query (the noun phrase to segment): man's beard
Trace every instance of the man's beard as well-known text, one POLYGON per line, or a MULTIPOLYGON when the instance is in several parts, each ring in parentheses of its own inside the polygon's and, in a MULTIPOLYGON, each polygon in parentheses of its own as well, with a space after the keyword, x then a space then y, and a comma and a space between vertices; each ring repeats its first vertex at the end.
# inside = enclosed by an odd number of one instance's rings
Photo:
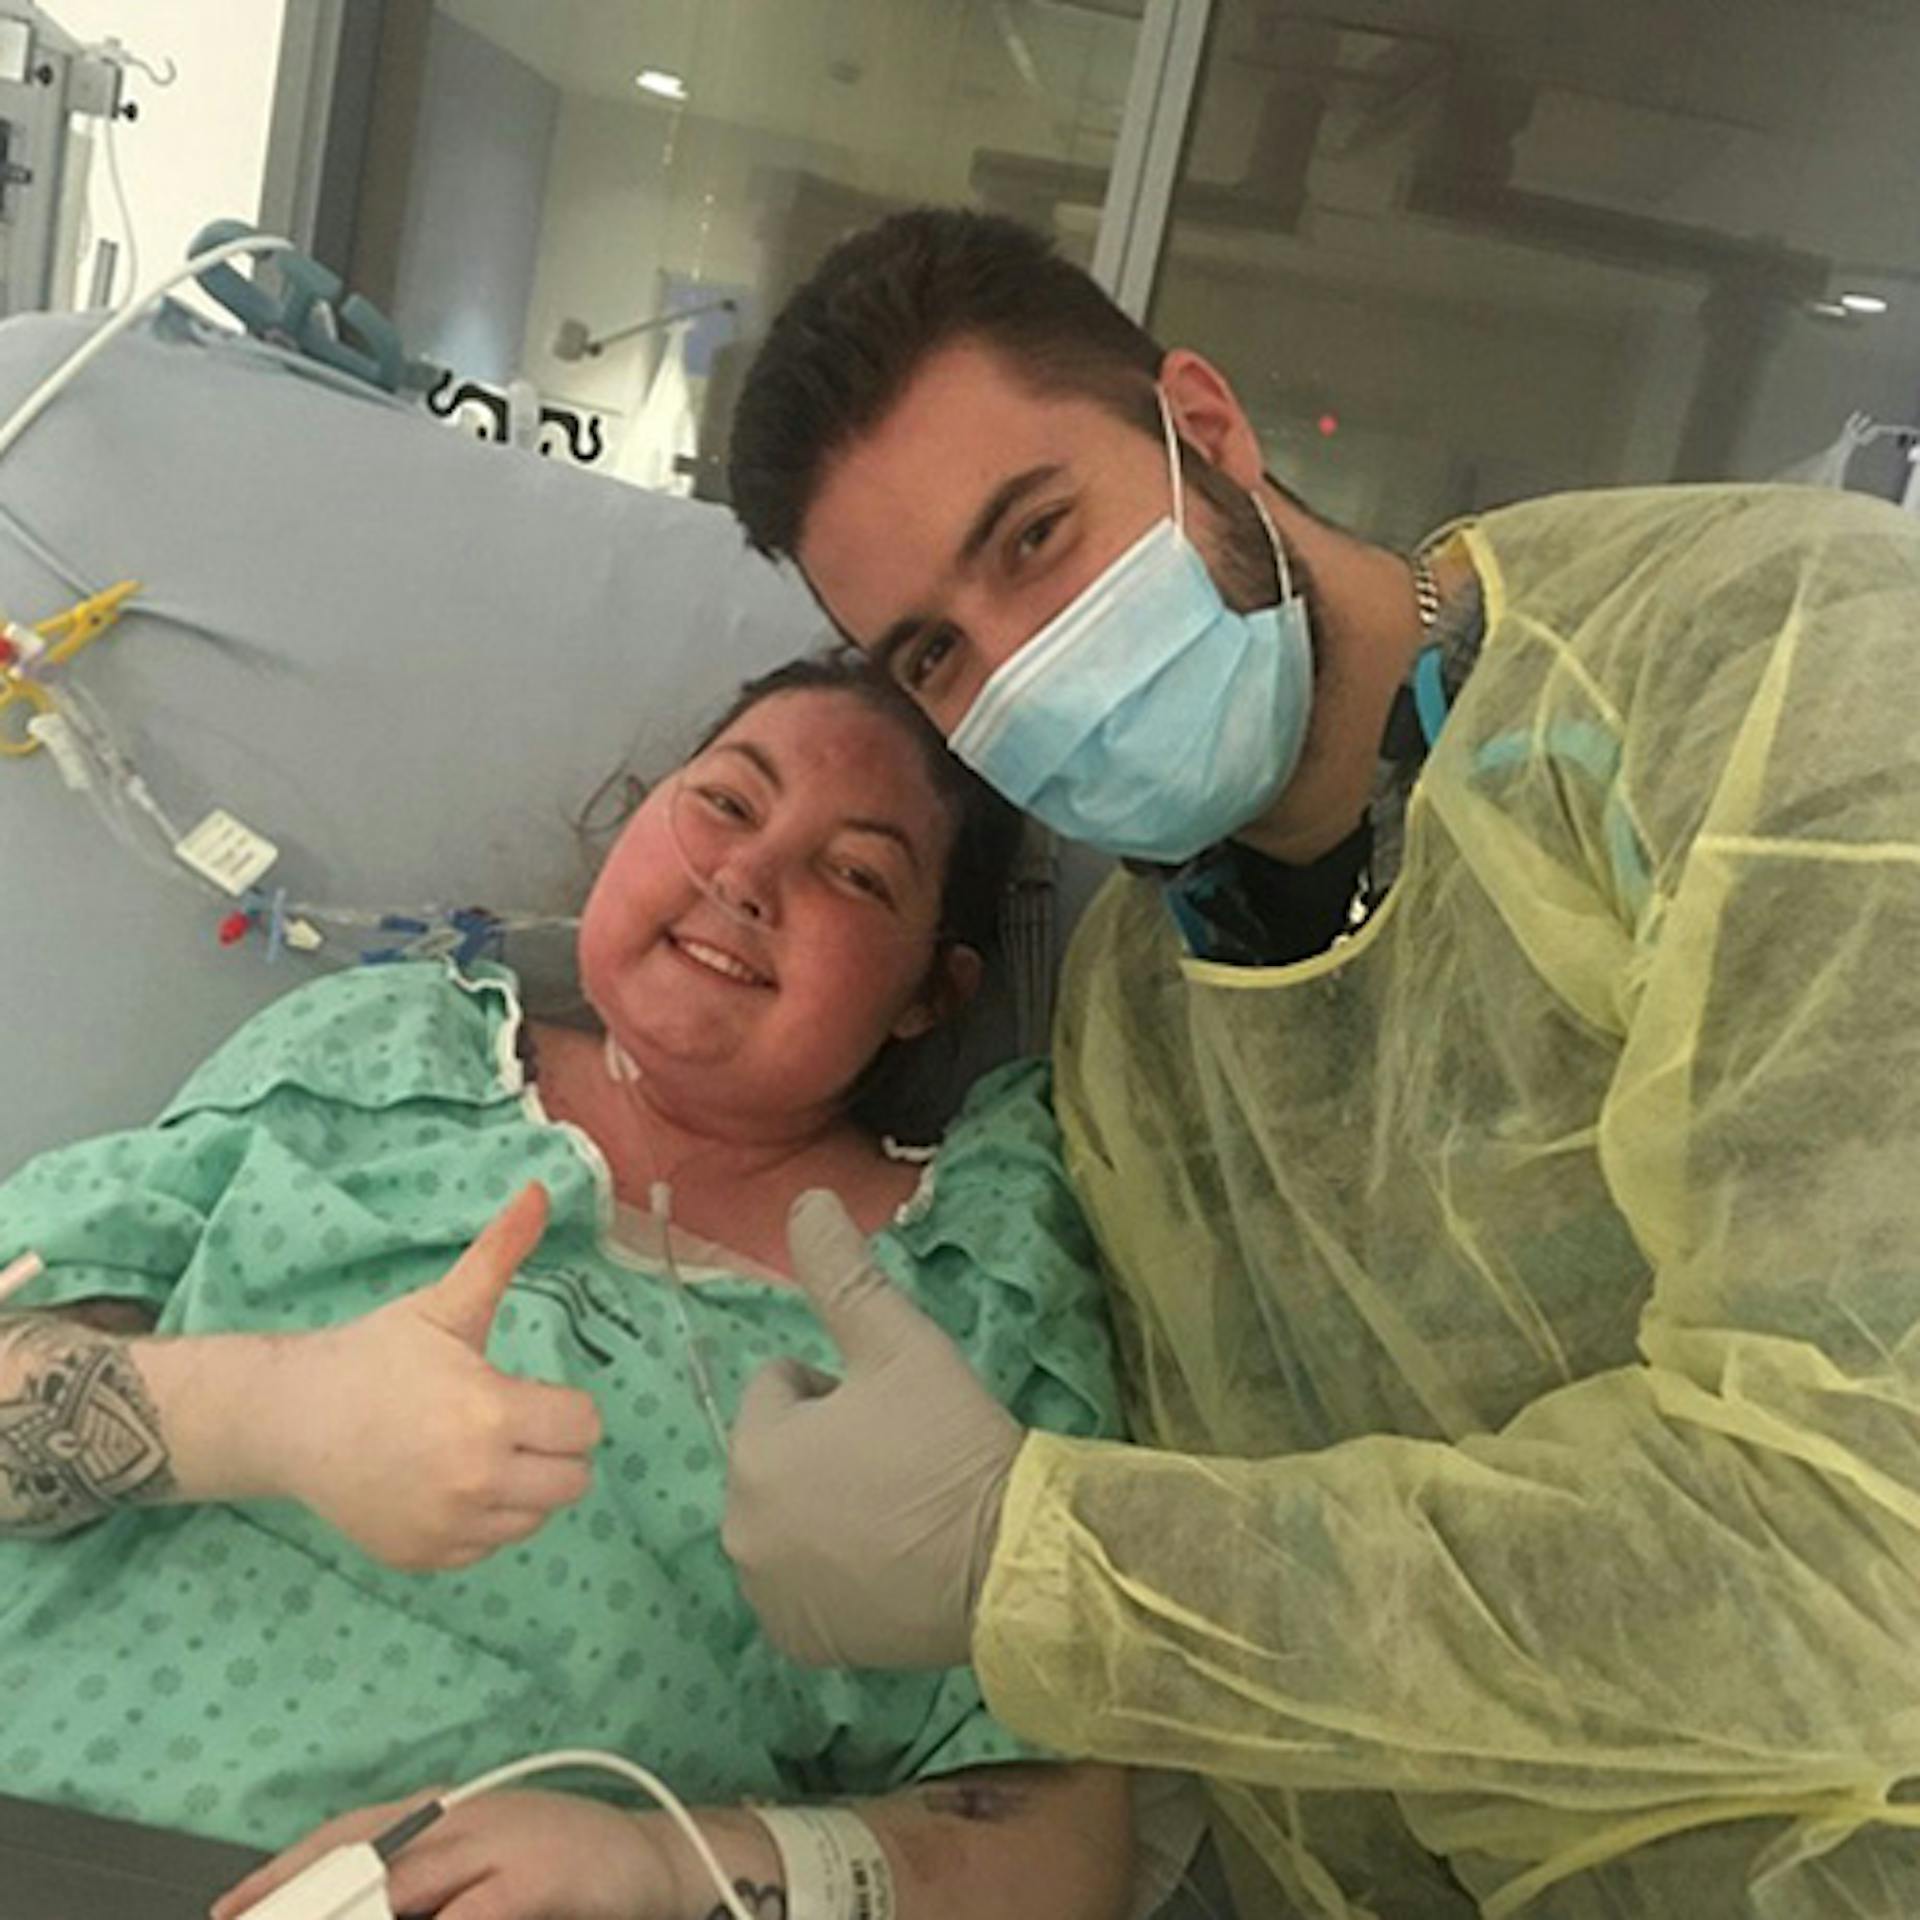
MULTIPOLYGON (((1227 606, 1244 613, 1276 605, 1282 597, 1279 565, 1265 525, 1250 495, 1189 448, 1183 448, 1183 477, 1190 497, 1197 496, 1207 504, 1199 539, 1195 541, 1227 606)), ((1321 666, 1320 651, 1324 629, 1321 604, 1312 572, 1303 557, 1276 532, 1284 548, 1292 592, 1305 602, 1316 671, 1321 666)))

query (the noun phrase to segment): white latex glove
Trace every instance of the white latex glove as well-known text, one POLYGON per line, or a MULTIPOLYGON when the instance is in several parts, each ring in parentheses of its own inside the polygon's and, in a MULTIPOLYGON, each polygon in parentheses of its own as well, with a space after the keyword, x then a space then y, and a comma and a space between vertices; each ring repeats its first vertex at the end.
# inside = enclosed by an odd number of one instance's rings
POLYGON ((838 1382, 794 1360, 774 1361, 749 1384, 734 1428, 723 1542, 772 1641, 791 1657, 811 1665, 940 1668, 968 1660, 973 1610, 994 1548, 1004 1491, 1025 1432, 983 1388, 950 1338, 895 1289, 871 1261, 865 1239, 834 1195, 811 1191, 794 1204, 788 1227, 795 1274, 847 1361, 847 1378, 838 1382))
POLYGON ((549 1220, 547 1194, 536 1183, 507 1205, 442 1279, 352 1322, 287 1342, 272 1381, 275 1489, 301 1501, 381 1562, 412 1572, 466 1566, 534 1533, 556 1510, 582 1498, 592 1481, 589 1456, 603 1434, 598 1410, 585 1392, 509 1376, 484 1358, 493 1318, 519 1266, 536 1249, 549 1220))

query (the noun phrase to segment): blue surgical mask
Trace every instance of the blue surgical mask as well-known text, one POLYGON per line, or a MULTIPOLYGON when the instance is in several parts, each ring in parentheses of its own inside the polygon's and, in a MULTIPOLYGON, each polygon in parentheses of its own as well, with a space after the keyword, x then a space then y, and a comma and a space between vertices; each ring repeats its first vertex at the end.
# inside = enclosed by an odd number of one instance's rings
POLYGON ((1282 592, 1279 604, 1244 615, 1228 607, 1186 531, 1178 446, 1163 393, 1160 402, 1171 473, 1172 509, 990 677, 950 739, 952 750, 1009 799, 1065 837, 1121 857, 1178 865, 1263 815, 1299 765, 1311 710, 1312 656, 1305 602, 1294 593, 1284 550, 1259 495, 1250 495, 1273 544, 1282 592))

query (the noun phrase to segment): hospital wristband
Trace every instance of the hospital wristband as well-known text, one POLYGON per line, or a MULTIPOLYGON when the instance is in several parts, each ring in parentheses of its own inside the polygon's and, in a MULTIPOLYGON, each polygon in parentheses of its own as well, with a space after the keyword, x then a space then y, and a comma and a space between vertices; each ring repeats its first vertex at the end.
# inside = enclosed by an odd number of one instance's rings
POLYGON ((897 1920, 898 1911, 890 1863, 872 1829, 858 1815, 844 1809, 753 1808, 753 1813, 772 1836, 785 1875, 787 1920, 897 1920))

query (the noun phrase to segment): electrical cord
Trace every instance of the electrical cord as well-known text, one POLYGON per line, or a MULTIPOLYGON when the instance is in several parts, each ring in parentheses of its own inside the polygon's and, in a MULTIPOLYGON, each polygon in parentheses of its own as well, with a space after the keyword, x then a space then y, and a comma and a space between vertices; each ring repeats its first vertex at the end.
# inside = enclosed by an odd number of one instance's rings
POLYGON ((138 239, 122 174, 117 147, 116 119, 110 115, 103 123, 102 139, 110 184, 115 198, 126 246, 125 284, 131 289, 139 285, 139 256, 138 239))
POLYGON ((536 1774, 567 1769, 593 1769, 612 1773, 639 1787, 664 1811, 693 1849, 732 1920, 752 1920, 708 1842, 684 1804, 656 1775, 619 1755, 594 1749, 565 1749, 503 1765, 414 1810, 375 1837, 370 1843, 383 1861, 390 1862, 407 1843, 448 1812, 474 1798, 536 1774))
POLYGON ((1 459, 46 409, 97 357, 142 319, 169 291, 209 268, 244 254, 265 255, 295 251, 293 242, 281 237, 249 234, 191 256, 183 265, 165 275, 144 293, 136 293, 30 394, 0 428, 1 459))

